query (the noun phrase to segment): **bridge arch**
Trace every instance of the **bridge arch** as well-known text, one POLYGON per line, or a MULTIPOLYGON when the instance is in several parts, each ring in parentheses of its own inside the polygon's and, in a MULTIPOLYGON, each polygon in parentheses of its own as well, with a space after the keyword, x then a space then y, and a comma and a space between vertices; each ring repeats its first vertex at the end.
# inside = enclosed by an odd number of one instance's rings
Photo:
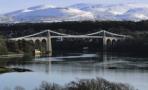
POLYGON ((118 39, 117 42, 118 47, 121 43, 121 39, 118 39))
POLYGON ((45 39, 44 38, 41 42, 41 50, 42 52, 46 52, 47 50, 47 40, 45 39))
POLYGON ((107 44, 107 48, 110 48, 112 45, 112 40, 111 39, 107 39, 106 44, 107 44))
POLYGON ((112 39, 112 46, 114 47, 116 44, 118 42, 114 39, 112 39))
POLYGON ((15 42, 17 42, 18 46, 19 49, 22 50, 23 50, 22 45, 22 40, 19 39, 15 42))
POLYGON ((35 49, 40 50, 41 50, 41 43, 39 39, 36 39, 35 42, 35 49))

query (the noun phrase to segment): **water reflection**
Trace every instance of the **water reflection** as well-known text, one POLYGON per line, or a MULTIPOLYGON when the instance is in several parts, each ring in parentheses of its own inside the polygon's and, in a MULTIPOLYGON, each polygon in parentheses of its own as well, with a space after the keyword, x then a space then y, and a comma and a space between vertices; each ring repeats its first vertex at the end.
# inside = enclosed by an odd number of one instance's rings
POLYGON ((136 58, 113 54, 104 53, 90 54, 84 54, 79 53, 75 54, 68 54, 64 56, 51 57, 35 58, 34 60, 30 61, 22 61, 21 59, 9 60, 4 60, 0 62, 1 65, 4 65, 10 67, 16 67, 30 69, 34 71, 35 72, 15 73, 11 73, 1 74, 0 77, 0 90, 1 90, 7 86, 9 86, 12 88, 19 85, 27 88, 25 89, 27 90, 31 90, 35 87, 36 87, 43 81, 54 82, 62 85, 78 78, 81 79, 86 78, 91 78, 102 77, 110 81, 126 83, 128 83, 141 90, 147 90, 148 86, 147 84, 148 82, 148 71, 147 69, 148 65, 147 58, 136 58), (33 84, 29 85, 28 82, 33 84))

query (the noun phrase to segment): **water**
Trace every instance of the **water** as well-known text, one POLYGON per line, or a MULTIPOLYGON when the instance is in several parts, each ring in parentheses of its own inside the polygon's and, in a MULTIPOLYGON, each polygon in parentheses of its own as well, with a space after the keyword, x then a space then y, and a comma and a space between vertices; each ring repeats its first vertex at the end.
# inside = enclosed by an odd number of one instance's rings
POLYGON ((147 90, 148 88, 148 58, 137 58, 124 56, 105 54, 86 54, 76 53, 72 53, 67 55, 54 57, 50 57, 36 58, 32 61, 28 62, 21 62, 17 61, 13 64, 9 62, 0 62, 2 64, 8 67, 16 67, 30 69, 34 71, 32 72, 23 72, 21 73, 15 72, 0 74, 0 90, 13 89, 17 86, 19 86, 23 87, 27 90, 32 90, 40 85, 42 81, 46 81, 50 83, 56 83, 62 85, 66 85, 64 84, 68 83, 73 80, 82 79, 86 79, 95 78, 97 77, 106 79, 106 80, 115 82, 120 83, 127 83, 133 86, 139 90, 147 90))

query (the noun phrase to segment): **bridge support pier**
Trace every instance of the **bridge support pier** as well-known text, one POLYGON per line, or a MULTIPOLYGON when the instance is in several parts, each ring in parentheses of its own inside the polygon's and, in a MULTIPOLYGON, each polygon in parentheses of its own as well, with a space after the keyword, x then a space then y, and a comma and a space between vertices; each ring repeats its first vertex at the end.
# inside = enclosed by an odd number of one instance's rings
POLYGON ((103 37, 103 51, 106 51, 107 47, 107 38, 105 37, 103 37))
POLYGON ((48 30, 47 41, 47 52, 48 56, 52 56, 52 45, 50 32, 48 30))

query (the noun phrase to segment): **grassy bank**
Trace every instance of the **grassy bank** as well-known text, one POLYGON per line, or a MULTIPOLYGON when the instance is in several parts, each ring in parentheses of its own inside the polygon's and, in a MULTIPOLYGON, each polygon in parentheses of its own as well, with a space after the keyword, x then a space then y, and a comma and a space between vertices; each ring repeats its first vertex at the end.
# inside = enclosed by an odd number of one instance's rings
POLYGON ((0 55, 0 58, 18 58, 21 57, 19 58, 23 57, 23 54, 9 54, 5 55, 0 55))
POLYGON ((4 73, 12 71, 12 69, 3 67, 0 67, 0 73, 4 73))
POLYGON ((20 68, 12 68, 0 67, 0 73, 15 72, 30 72, 32 70, 26 69, 22 68, 24 69, 20 68))

